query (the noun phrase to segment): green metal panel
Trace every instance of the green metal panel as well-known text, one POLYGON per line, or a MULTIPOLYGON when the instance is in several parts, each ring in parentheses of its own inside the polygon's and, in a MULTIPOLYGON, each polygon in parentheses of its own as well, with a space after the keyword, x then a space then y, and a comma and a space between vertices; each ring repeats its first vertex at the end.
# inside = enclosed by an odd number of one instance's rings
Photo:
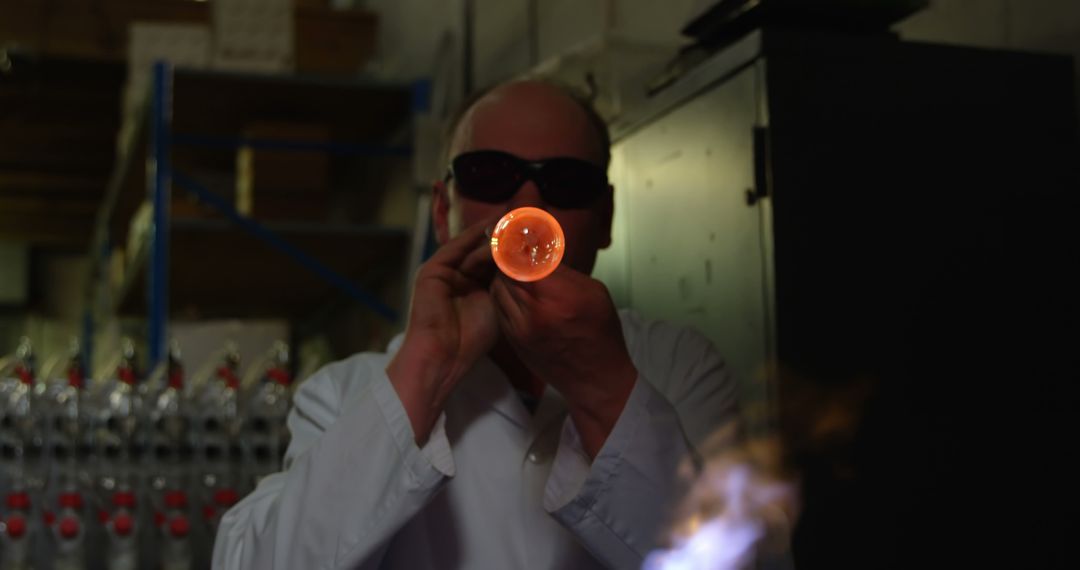
POLYGON ((761 372, 771 353, 771 231, 767 199, 750 206, 746 199, 747 191, 755 188, 754 128, 763 120, 760 102, 763 95, 759 60, 623 138, 615 147, 611 177, 616 189, 616 216, 613 248, 603 253, 596 275, 608 283, 614 297, 648 317, 692 325, 713 340, 743 384, 744 409, 756 417, 766 410, 767 395, 761 372))

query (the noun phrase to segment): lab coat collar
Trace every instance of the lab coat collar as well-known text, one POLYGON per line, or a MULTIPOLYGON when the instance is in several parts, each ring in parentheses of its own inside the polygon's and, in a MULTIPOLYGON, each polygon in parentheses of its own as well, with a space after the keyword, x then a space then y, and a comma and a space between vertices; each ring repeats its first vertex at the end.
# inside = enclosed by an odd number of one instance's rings
POLYGON ((489 358, 485 356, 478 361, 462 381, 460 388, 472 401, 489 406, 502 416, 523 430, 530 432, 541 430, 557 416, 563 413, 566 407, 565 401, 560 393, 550 385, 546 385, 539 404, 534 414, 529 413, 510 381, 500 368, 489 358))
MULTIPOLYGON (((534 414, 530 414, 520 399, 506 375, 489 357, 483 356, 473 367, 462 380, 458 389, 474 402, 490 408, 521 429, 531 433, 547 429, 552 422, 565 412, 567 408, 564 398, 556 389, 549 385, 545 386, 540 402, 534 414)), ((388 345, 387 351, 391 356, 399 349, 404 338, 404 333, 395 336, 388 345)))

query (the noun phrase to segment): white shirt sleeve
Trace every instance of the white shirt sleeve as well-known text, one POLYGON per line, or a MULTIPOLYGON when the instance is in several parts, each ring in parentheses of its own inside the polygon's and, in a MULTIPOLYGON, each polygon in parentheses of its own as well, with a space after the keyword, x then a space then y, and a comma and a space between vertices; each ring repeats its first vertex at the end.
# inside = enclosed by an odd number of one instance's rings
POLYGON ((670 522, 671 511, 683 493, 685 484, 678 476, 679 463, 692 456, 694 442, 701 443, 710 433, 737 419, 737 386, 713 346, 700 335, 691 331, 663 327, 646 333, 641 342, 652 343, 652 358, 631 350, 640 374, 620 417, 591 466, 572 421, 567 418, 545 492, 545 509, 574 534, 595 557, 610 568, 640 568, 646 555, 655 547, 663 528, 670 522), (656 352, 667 353, 656 358, 656 352))
POLYGON ((377 569, 387 544, 397 530, 422 509, 455 469, 442 417, 423 449, 416 446, 408 417, 378 360, 360 355, 322 369, 298 389, 288 423, 292 436, 283 471, 264 479, 255 491, 229 510, 222 519, 214 547, 213 567, 235 569, 354 568, 377 569), (341 389, 341 382, 362 382, 361 388, 350 391, 341 389))

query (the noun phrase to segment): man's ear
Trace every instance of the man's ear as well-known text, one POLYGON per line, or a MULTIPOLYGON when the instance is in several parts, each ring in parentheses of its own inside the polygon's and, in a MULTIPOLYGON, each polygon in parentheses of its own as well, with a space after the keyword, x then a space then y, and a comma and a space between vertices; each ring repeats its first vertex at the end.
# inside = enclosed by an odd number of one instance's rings
POLYGON ((445 244, 449 239, 449 213, 450 205, 449 190, 445 182, 441 181, 437 181, 433 183, 432 192, 432 218, 436 240, 439 245, 445 244))
POLYGON ((614 187, 609 184, 607 190, 598 207, 598 217, 599 223, 597 228, 598 246, 599 249, 606 249, 611 245, 612 239, 612 230, 614 210, 614 202, 613 197, 614 191, 614 187))

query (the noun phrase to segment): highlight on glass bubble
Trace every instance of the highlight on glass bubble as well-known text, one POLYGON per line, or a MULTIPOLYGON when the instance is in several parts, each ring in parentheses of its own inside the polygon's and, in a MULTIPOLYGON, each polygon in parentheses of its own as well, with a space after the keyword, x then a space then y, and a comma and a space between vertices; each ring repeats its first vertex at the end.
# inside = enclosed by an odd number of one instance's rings
POLYGON ((522 207, 511 211, 498 221, 492 233, 491 244, 493 259, 502 272, 513 279, 523 282, 537 281, 550 275, 560 264, 564 254, 565 240, 563 230, 557 221, 549 212, 533 207, 522 207))

